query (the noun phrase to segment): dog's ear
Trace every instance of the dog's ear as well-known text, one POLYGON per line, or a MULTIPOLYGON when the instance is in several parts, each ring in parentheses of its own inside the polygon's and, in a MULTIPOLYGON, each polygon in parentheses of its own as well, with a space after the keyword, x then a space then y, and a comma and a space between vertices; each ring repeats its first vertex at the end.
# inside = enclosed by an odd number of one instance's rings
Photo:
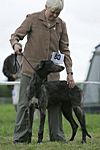
POLYGON ((40 61, 40 63, 36 66, 35 70, 39 70, 42 69, 45 63, 45 61, 40 61))

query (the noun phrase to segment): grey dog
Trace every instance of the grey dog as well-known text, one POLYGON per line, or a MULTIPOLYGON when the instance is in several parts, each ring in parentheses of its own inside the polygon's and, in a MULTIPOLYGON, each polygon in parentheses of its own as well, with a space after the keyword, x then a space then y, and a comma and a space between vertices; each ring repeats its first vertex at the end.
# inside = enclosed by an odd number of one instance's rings
MULTIPOLYGON (((43 60, 45 61, 41 61, 34 69, 35 70, 30 81, 30 83, 28 87, 27 92, 28 99, 30 103, 30 106, 33 107, 34 99, 37 100, 37 104, 35 106, 39 109, 40 113, 40 122, 38 134, 38 143, 42 142, 43 138, 44 126, 46 114, 46 109, 51 105, 55 105, 59 103, 61 105, 62 111, 63 114, 66 119, 67 120, 68 120, 72 128, 72 135, 70 139, 70 141, 73 141, 75 136, 76 135, 78 126, 73 117, 72 112, 74 111, 75 114, 80 124, 82 132, 82 143, 86 143, 86 136, 87 136, 91 138, 90 134, 88 134, 86 127, 86 125, 85 114, 83 109, 81 106, 81 98, 82 96, 80 88, 77 86, 73 87, 75 88, 70 89, 67 83, 67 81, 47 81, 47 76, 51 73, 59 72, 63 70, 64 68, 65 67, 61 66, 55 64, 50 60, 43 60)), ((34 114, 34 111, 33 112, 34 114)))

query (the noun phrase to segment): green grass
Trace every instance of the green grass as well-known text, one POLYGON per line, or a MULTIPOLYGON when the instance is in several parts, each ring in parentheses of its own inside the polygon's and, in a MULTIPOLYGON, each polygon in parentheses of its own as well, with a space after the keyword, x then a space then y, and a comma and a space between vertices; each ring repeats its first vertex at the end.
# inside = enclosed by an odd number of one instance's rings
MULTIPOLYGON (((87 143, 85 144, 81 144, 81 131, 79 126, 79 128, 76 136, 74 141, 72 142, 67 143, 57 142, 49 142, 48 137, 48 131, 47 118, 46 121, 44 135, 43 143, 42 144, 38 144, 36 143, 37 139, 38 126, 39 120, 37 119, 35 119, 33 129, 33 134, 32 143, 28 145, 18 144, 19 145, 14 145, 12 141, 13 141, 13 133, 15 122, 16 113, 14 109, 13 105, 7 104, 5 104, 0 105, 0 150, 100 150, 100 114, 86 114, 87 128, 89 132, 90 134, 91 132, 92 137, 91 139, 87 138, 87 143)), ((71 128, 68 122, 65 121, 63 118, 64 130, 66 137, 67 141, 70 138, 71 134, 71 128)))

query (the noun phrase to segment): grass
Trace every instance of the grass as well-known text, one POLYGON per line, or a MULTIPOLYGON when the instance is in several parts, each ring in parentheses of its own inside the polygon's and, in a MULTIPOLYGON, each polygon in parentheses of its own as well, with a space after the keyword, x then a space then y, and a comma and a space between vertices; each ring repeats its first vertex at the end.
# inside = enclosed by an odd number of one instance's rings
MULTIPOLYGON (((48 131, 47 118, 46 121, 44 135, 43 143, 39 144, 36 143, 37 139, 38 126, 39 122, 38 118, 35 119, 33 129, 33 136, 32 143, 28 145, 21 144, 15 145, 13 143, 13 132, 15 123, 16 113, 14 109, 13 105, 7 104, 3 104, 1 105, 0 106, 0 150, 62 150, 99 150, 100 148, 100 114, 86 114, 87 128, 89 132, 90 134, 91 132, 92 137, 91 139, 87 138, 87 143, 85 144, 81 144, 81 131, 79 126, 79 128, 76 136, 74 141, 72 142, 67 143, 57 142, 49 142, 48 137, 48 131)), ((71 128, 68 122, 67 123, 63 117, 64 130, 66 137, 67 141, 70 138, 71 134, 71 128)))

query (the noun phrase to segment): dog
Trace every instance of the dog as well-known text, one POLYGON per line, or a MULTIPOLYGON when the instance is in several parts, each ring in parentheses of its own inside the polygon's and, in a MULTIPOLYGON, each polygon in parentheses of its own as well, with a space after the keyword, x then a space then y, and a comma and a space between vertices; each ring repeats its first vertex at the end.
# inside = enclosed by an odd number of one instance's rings
POLYGON ((30 105, 33 105, 35 100, 35 104, 37 99, 37 101, 36 108, 38 108, 40 112, 40 122, 38 134, 38 143, 42 142, 43 138, 44 126, 46 114, 46 109, 51 105, 61 104, 61 106, 62 112, 64 116, 69 122, 72 128, 72 135, 69 141, 73 141, 77 132, 78 125, 77 124, 74 119, 72 114, 72 110, 74 111, 77 118, 80 124, 82 132, 82 143, 86 143, 86 137, 87 135, 90 139, 91 137, 91 135, 87 132, 86 125, 85 115, 84 111, 81 106, 81 91, 78 86, 73 87, 75 88, 70 89, 67 83, 67 81, 47 81, 47 77, 50 73, 61 72, 64 68, 65 67, 61 66, 55 64, 50 60, 44 60, 39 63, 34 70, 35 70, 33 74, 28 87, 27 92, 28 99, 30 103, 30 105))

